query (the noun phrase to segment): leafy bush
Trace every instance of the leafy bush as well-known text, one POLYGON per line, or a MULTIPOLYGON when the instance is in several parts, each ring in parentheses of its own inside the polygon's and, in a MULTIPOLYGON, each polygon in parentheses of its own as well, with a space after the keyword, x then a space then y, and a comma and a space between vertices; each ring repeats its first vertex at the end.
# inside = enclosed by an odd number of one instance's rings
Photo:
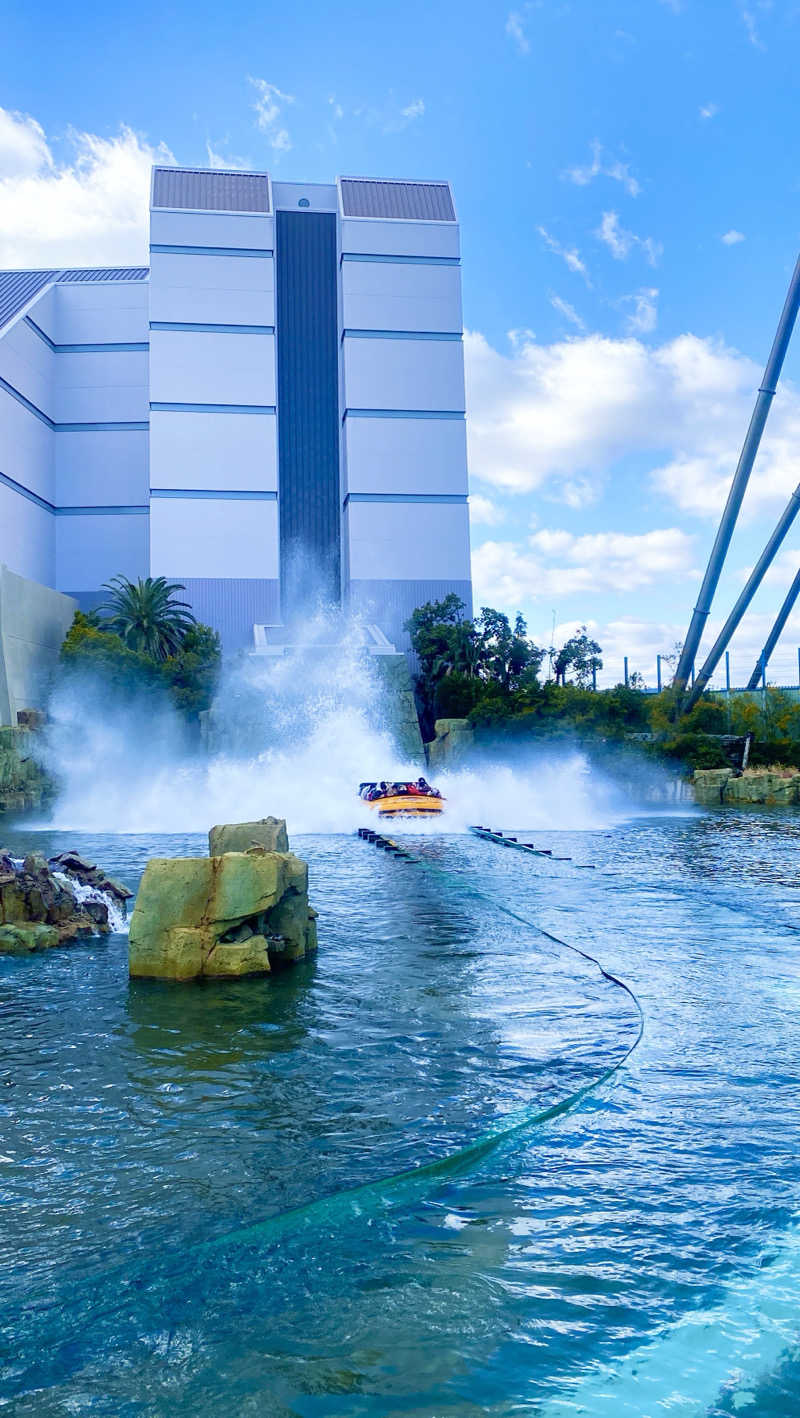
POLYGON ((189 719, 196 718, 200 711, 210 705, 218 678, 221 656, 218 632, 196 622, 187 629, 175 654, 165 660, 152 658, 147 654, 129 648, 117 634, 99 627, 96 614, 88 615, 77 611, 60 651, 60 664, 68 674, 88 673, 103 680, 109 692, 127 697, 134 695, 169 696, 177 709, 189 719))
POLYGON ((730 767, 731 763, 724 746, 719 738, 710 737, 700 732, 687 731, 679 733, 659 743, 656 750, 658 755, 680 761, 688 769, 708 769, 730 767))

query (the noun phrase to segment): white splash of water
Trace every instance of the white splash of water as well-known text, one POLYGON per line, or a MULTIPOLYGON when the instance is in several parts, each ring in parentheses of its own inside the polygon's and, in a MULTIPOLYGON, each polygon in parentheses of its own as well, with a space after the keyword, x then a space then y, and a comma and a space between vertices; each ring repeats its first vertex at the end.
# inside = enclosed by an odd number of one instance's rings
MULTIPOLYGON (((358 796, 358 784, 365 780, 403 781, 418 778, 421 764, 403 759, 386 727, 385 690, 364 656, 358 632, 343 635, 332 651, 330 625, 322 619, 308 628, 303 650, 283 657, 242 660, 227 673, 214 706, 212 751, 207 755, 188 745, 177 716, 167 708, 121 701, 113 705, 89 682, 62 687, 52 702, 46 762, 60 779, 61 791, 48 826, 63 830, 149 834, 204 832, 215 823, 258 819, 269 814, 285 818, 290 833, 343 833, 375 820, 375 814, 358 796)), ((599 829, 634 814, 634 804, 594 770, 579 752, 561 750, 536 764, 461 768, 436 778, 447 804, 441 820, 392 822, 392 830, 461 832, 474 823, 525 829, 599 829)))
POLYGON ((108 924, 113 933, 128 934, 129 924, 124 908, 113 895, 97 887, 82 883, 65 873, 54 871, 52 876, 71 892, 79 906, 89 902, 100 903, 108 909, 108 924))

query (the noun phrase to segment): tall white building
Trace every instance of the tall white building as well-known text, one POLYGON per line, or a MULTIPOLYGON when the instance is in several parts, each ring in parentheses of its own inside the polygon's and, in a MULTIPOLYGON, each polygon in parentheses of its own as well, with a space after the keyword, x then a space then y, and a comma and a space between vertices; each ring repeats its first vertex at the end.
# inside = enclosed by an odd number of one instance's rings
POLYGON ((275 183, 265 174, 158 167, 152 176, 150 268, 0 272, 0 560, 13 572, 69 594, 87 608, 102 598, 100 588, 112 575, 163 575, 184 584, 197 617, 221 630, 227 648, 252 644, 254 624, 277 624, 302 611, 310 585, 362 613, 399 644, 403 622, 417 605, 454 591, 471 604, 459 233, 448 183, 342 178, 330 185, 275 183))

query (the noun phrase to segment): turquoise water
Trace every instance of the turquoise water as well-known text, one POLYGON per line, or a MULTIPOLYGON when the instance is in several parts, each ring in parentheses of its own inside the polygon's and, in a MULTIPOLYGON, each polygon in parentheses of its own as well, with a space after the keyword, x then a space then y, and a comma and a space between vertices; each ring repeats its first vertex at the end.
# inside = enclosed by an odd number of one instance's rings
MULTIPOLYGON (((16 1415, 216 1415, 468 1418, 477 1415, 788 1415, 800 1411, 800 1253, 798 856, 800 823, 784 814, 757 812, 645 819, 607 832, 537 834, 537 840, 598 868, 588 873, 458 837, 409 839, 421 865, 396 862, 351 837, 296 838, 292 846, 308 859, 321 926, 319 959, 269 981, 174 987, 127 980, 124 936, 0 965, 0 1228, 0 1406, 16 1415), (572 1112, 506 1141, 459 1173, 354 1205, 336 1204, 237 1241, 236 1232, 298 1206, 455 1151, 520 1109, 553 1105, 623 1057, 638 1029, 632 1003, 590 965, 492 908, 492 898, 598 957, 633 987, 647 1017, 645 1037, 621 1072, 572 1112)), ((111 837, 4 831, 12 849, 78 847, 135 888, 148 855, 203 852, 201 837, 111 837)))

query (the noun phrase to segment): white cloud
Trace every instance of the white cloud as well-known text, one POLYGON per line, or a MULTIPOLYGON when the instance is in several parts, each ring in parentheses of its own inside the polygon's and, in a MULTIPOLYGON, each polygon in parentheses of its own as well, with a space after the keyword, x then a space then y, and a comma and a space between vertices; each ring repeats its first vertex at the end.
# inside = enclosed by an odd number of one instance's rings
MULTIPOLYGON (((587 620, 587 629, 603 648, 604 669, 598 677, 598 686, 603 687, 622 681, 624 657, 628 656, 630 672, 639 671, 648 687, 655 688, 657 683, 656 656, 671 654, 677 641, 683 641, 687 626, 683 621, 646 620, 631 616, 605 621, 587 620)), ((744 687, 755 666, 769 631, 782 596, 778 593, 773 609, 748 612, 732 639, 729 648, 732 686, 744 687)), ((798 679, 797 647, 800 642, 800 612, 794 611, 770 661, 767 673, 768 682, 796 686, 798 679)), ((696 660, 701 665, 722 626, 728 607, 723 605, 720 614, 710 619, 696 660)), ((554 641, 559 646, 577 629, 578 622, 571 621, 556 627, 554 641)), ((531 635, 539 644, 550 643, 551 628, 549 622, 531 635)), ((725 681, 724 656, 711 680, 712 687, 723 688, 725 681)), ((670 682, 674 668, 662 661, 662 685, 670 682)))
POLYGON ((745 238, 744 234, 735 229, 731 229, 721 236, 721 242, 729 246, 743 242, 745 238))
POLYGON ((424 115, 425 109, 424 101, 419 97, 401 110, 401 116, 410 122, 424 115))
POLYGON ((631 303, 634 307, 627 317, 626 324, 628 332, 632 334, 643 334, 650 333, 656 328, 658 316, 657 303, 659 292, 657 288, 643 288, 624 299, 624 303, 631 303))
POLYGON ((481 494, 471 493, 469 501, 470 522, 475 525, 482 525, 493 526, 505 521, 505 513, 489 498, 481 494))
POLYGON ((591 284, 586 266, 576 247, 565 247, 541 225, 537 229, 548 250, 560 257, 571 271, 582 276, 588 285, 591 284))
POLYGON ((288 151, 292 145, 289 133, 283 121, 283 109, 295 102, 294 96, 283 93, 275 86, 260 78, 251 77, 250 82, 256 91, 257 97, 253 107, 256 114, 256 123, 261 132, 264 133, 273 151, 277 153, 288 151))
POLYGON ((382 107, 359 107, 353 110, 353 117, 360 119, 364 119, 368 125, 379 127, 382 133, 387 135, 399 133, 424 116, 425 104, 422 98, 418 97, 401 106, 391 92, 382 107))
POLYGON ((56 161, 43 128, 31 117, 0 110, 0 266, 143 264, 147 261, 147 216, 151 165, 174 163, 175 159, 165 144, 153 146, 126 126, 111 139, 73 130, 67 135, 67 158, 56 161))
POLYGON ((207 163, 210 168, 229 171, 247 171, 253 166, 248 159, 234 156, 229 156, 213 145, 211 141, 207 140, 206 145, 207 163))
POLYGON ((661 580, 693 575, 690 537, 675 527, 636 534, 609 532, 576 536, 566 531, 539 530, 530 535, 525 542, 487 541, 473 552, 472 565, 477 602, 507 606, 529 604, 542 597, 636 591, 661 580))
MULTIPOLYGON (((753 47, 763 51, 766 47, 762 41, 758 30, 756 18, 754 11, 747 4, 740 4, 740 12, 742 21, 749 41, 753 47)), ((761 8, 765 8, 762 3, 761 8)))
POLYGON ((591 145, 592 158, 590 163, 569 168, 562 175, 564 179, 580 186, 589 185, 596 177, 603 176, 620 182, 630 196, 635 197, 641 192, 641 186, 637 179, 630 173, 629 165, 611 157, 605 157, 603 146, 595 140, 591 145))
POLYGON ((549 299, 552 306, 566 319, 578 329, 582 331, 585 330, 585 323, 582 318, 571 304, 556 294, 551 293, 549 299))
MULTIPOLYGON (((610 470, 619 459, 635 455, 649 465, 650 484, 686 513, 717 518, 726 497, 761 376, 760 366, 721 342, 687 334, 660 345, 646 346, 635 338, 614 339, 593 334, 541 345, 532 340, 501 354, 480 334, 468 332, 465 338, 469 451, 472 476, 485 483, 521 493, 539 489, 576 507, 599 495, 610 470)), ((780 388, 762 443, 757 468, 745 501, 745 513, 781 508, 800 478, 800 393, 787 383, 780 388)))
POLYGON ((520 12, 514 11, 509 14, 505 26, 506 33, 515 43, 520 53, 527 54, 530 50, 530 44, 526 34, 524 18, 520 12))
POLYGON ((614 258, 618 260, 626 260, 635 246, 642 250, 649 264, 655 266, 663 251, 663 247, 651 237, 641 238, 621 225, 619 215, 613 211, 603 212, 600 225, 593 234, 609 248, 614 258))
POLYGON ((719 111, 718 107, 713 101, 700 106, 699 115, 703 120, 709 120, 716 116, 719 111))
POLYGON ((0 172, 3 177, 19 177, 36 174, 53 167, 53 161, 44 131, 39 123, 32 117, 0 108, 0 172))

